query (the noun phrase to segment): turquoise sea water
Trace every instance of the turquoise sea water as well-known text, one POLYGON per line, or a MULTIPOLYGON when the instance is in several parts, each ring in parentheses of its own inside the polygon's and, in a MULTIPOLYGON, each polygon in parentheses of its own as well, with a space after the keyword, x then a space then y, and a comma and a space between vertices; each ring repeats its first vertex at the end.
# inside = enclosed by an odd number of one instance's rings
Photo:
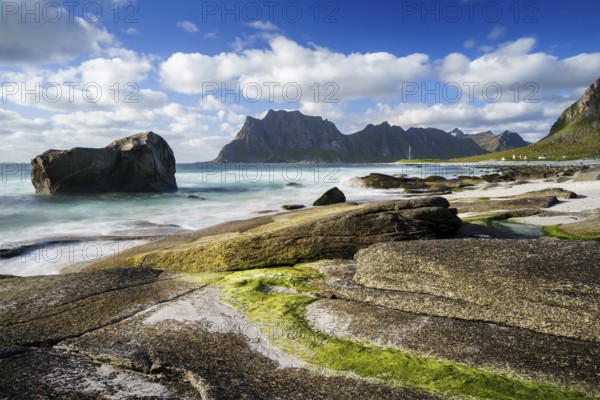
POLYGON ((323 193, 335 185, 345 193, 348 200, 356 202, 402 198, 402 190, 378 190, 361 188, 352 178, 375 172, 424 177, 430 175, 440 175, 450 178, 460 175, 479 175, 483 170, 472 166, 381 164, 344 165, 340 164, 181 164, 177 166, 178 192, 171 194, 108 194, 89 196, 48 196, 36 195, 30 179, 30 166, 26 164, 0 164, 0 248, 5 251, 17 249, 24 253, 17 257, 0 259, 0 273, 27 275, 55 272, 72 262, 89 261, 118 252, 124 247, 142 243, 145 237, 169 234, 204 228, 218 223, 255 217, 266 211, 277 212, 283 204, 303 204, 308 206, 323 193), (43 249, 35 246, 41 242, 43 249))

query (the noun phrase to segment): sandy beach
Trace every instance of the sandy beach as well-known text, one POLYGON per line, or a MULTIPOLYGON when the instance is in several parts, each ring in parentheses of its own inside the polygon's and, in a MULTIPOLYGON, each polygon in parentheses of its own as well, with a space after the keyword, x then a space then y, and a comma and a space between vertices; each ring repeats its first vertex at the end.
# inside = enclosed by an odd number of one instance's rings
MULTIPOLYGON (((542 226, 547 226, 574 223, 585 219, 589 216, 593 215, 595 211, 600 209, 600 181, 576 182, 570 181, 558 183, 550 180, 539 179, 526 182, 505 182, 492 185, 488 184, 483 184, 472 190, 468 190, 445 196, 449 201, 466 200, 474 200, 484 198, 492 200, 498 200, 510 196, 522 195, 526 193, 550 189, 564 189, 578 194, 576 199, 560 199, 559 203, 545 210, 544 216, 537 215, 518 218, 513 218, 514 222, 542 226), (554 213, 557 215, 547 215, 554 213)), ((461 213, 459 217, 464 218, 474 217, 475 213, 461 213)), ((501 207, 496 211, 502 211, 501 207)))

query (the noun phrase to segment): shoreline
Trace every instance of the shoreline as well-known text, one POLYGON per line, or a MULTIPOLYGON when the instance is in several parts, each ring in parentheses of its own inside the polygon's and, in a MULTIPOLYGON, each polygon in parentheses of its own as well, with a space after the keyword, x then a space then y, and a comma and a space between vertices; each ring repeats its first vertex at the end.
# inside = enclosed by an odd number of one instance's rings
MULTIPOLYGON (((119 261, 122 253, 121 245, 145 246, 166 241, 174 237, 189 236, 198 237, 202 232, 235 231, 255 221, 269 221, 282 215, 309 211, 315 209, 311 204, 302 210, 296 211, 270 210, 264 215, 256 214, 248 218, 235 219, 197 230, 174 229, 172 234, 132 235, 106 235, 67 236, 47 237, 39 240, 13 243, 4 247, 0 253, 0 262, 11 263, 11 258, 36 259, 39 263, 40 254, 46 259, 46 252, 50 252, 48 266, 52 269, 51 274, 72 272, 86 269, 86 265, 90 265, 110 259, 119 261), (87 243, 97 247, 100 242, 102 257, 79 255, 74 261, 72 254, 68 262, 54 261, 57 246, 63 246, 63 252, 71 246, 80 246, 87 243)), ((508 196, 516 196, 535 191, 560 188, 577 193, 577 199, 562 199, 550 207, 542 209, 539 215, 519 216, 511 218, 510 222, 533 227, 549 227, 580 222, 595 215, 595 210, 600 209, 600 181, 575 182, 571 180, 558 183, 548 179, 533 179, 526 181, 498 182, 494 183, 480 183, 460 191, 452 190, 452 193, 431 193, 427 191, 416 193, 400 189, 377 189, 369 188, 358 198, 349 197, 348 202, 357 201, 361 204, 383 201, 397 193, 398 199, 411 199, 438 196, 446 198, 452 203, 460 201, 477 201, 483 199, 499 201, 508 196)), ((542 165, 522 165, 512 166, 504 165, 499 172, 514 171, 524 167, 535 170, 542 165)), ((459 217, 467 221, 477 218, 482 213, 460 213, 459 217)), ((567 162, 560 165, 561 168, 581 165, 567 162)), ((25 276, 43 274, 43 267, 39 272, 25 273, 25 276)), ((14 268, 2 272, 10 274, 16 272, 14 268)), ((22 261, 16 267, 26 266, 26 262, 22 261)), ((500 207, 494 211, 503 211, 500 207)))
POLYGON ((498 181, 508 178, 498 174, 481 179, 447 181, 392 178, 433 192, 415 197, 357 203, 347 202, 225 222, 194 231, 162 237, 91 264, 74 264, 56 275, 21 278, 1 276, 3 303, 0 312, 10 323, 1 329, 10 365, 5 368, 38 381, 50 370, 58 383, 72 391, 64 365, 80 365, 73 375, 91 382, 104 381, 93 363, 102 360, 102 367, 125 377, 138 370, 139 383, 154 381, 156 392, 188 393, 190 387, 222 393, 231 377, 263 394, 272 391, 278 394, 292 382, 304 391, 323 390, 330 399, 339 385, 356 387, 356 394, 376 390, 378 399, 468 397, 476 393, 496 393, 499 400, 521 392, 520 398, 591 399, 598 397, 596 356, 600 354, 597 256, 600 251, 600 241, 540 239, 499 228, 487 220, 522 215, 544 218, 571 215, 593 218, 600 195, 600 182, 498 181), (458 211, 471 207, 480 215, 495 214, 477 221, 457 217, 458 211), (441 198, 442 184, 459 191, 441 198), (248 368, 268 379, 268 387, 248 372, 248 368), (19 352, 32 344, 48 344, 34 350, 19 352), (469 381, 467 386, 444 383, 469 381))

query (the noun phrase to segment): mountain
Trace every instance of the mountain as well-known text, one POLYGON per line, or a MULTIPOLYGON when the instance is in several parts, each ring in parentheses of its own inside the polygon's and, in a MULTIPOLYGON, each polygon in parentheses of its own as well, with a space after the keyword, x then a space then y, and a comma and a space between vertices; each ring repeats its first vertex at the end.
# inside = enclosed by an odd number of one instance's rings
POLYGON ((469 156, 486 153, 470 139, 457 138, 441 130, 430 128, 411 128, 407 130, 397 126, 392 126, 386 122, 376 125, 369 125, 360 131, 349 135, 342 134, 333 123, 318 116, 307 116, 297 111, 276 111, 270 110, 262 120, 248 117, 234 140, 222 148, 214 162, 390 162, 409 158, 409 148, 411 148, 411 158, 429 158, 444 159, 469 156))
POLYGON ((472 135, 468 135, 464 136, 476 142, 480 147, 489 152, 495 152, 513 149, 523 147, 529 145, 530 143, 524 140, 518 133, 506 130, 497 136, 490 131, 483 132, 472 135))
POLYGON ((600 156, 600 77, 588 87, 580 98, 563 112, 552 126, 548 135, 536 143, 522 148, 490 154, 486 156, 472 157, 461 161, 475 161, 487 159, 499 159, 503 157, 520 156, 526 156, 531 159, 540 157, 546 159, 569 159, 600 156))
POLYGON ((581 98, 574 103, 563 112, 552 126, 548 136, 536 143, 536 147, 544 148, 548 148, 548 152, 579 153, 594 155, 600 155, 600 77, 585 90, 581 98))
POLYGON ((457 128, 455 128, 455 129, 449 132, 448 133, 454 137, 463 137, 467 135, 464 132, 457 128))

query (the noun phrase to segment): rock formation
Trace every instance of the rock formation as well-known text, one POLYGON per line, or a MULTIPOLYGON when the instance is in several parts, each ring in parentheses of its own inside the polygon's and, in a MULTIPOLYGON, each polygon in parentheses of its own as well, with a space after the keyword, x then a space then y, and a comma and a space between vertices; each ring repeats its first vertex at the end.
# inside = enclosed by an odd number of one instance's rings
POLYGON ((391 125, 386 122, 376 126, 369 125, 361 131, 348 135, 342 134, 333 123, 318 117, 304 115, 298 111, 276 111, 270 110, 262 121, 248 116, 244 125, 233 141, 225 146, 214 161, 219 162, 296 162, 301 161, 324 162, 392 162, 401 159, 409 158, 409 147, 412 148, 410 156, 414 158, 448 158, 482 154, 486 152, 472 141, 454 137, 443 131, 431 128, 411 128, 406 131, 400 127, 391 125))
MULTIPOLYGON (((357 205, 345 203, 311 209, 306 211, 267 217, 260 217, 246 222, 243 227, 235 225, 234 231, 227 229, 200 231, 196 237, 184 236, 167 239, 137 248, 132 254, 123 253, 122 265, 137 265, 164 269, 188 271, 227 271, 288 265, 321 259, 350 258, 360 249, 382 241, 412 240, 451 236, 461 227, 461 221, 456 215, 456 210, 449 207, 448 200, 439 197, 379 202, 357 205)), ((107 266, 101 261, 96 267, 107 266)))
POLYGON ((114 142, 103 148, 74 148, 70 150, 49 150, 32 159, 32 182, 38 194, 66 194, 112 192, 170 192, 178 190, 175 178, 176 165, 172 149, 162 137, 152 132, 147 132, 134 135, 114 142))
POLYGON ((586 128, 586 123, 589 123, 588 128, 600 129, 600 123, 598 120, 600 117, 600 77, 586 89, 581 98, 564 111, 552 127, 550 131, 549 136, 562 132, 570 132, 586 128))
POLYGON ((326 192, 318 199, 312 204, 315 206, 324 206, 334 204, 346 202, 346 198, 343 192, 336 187, 334 187, 326 192))
POLYGON ((392 307, 406 311, 455 318, 493 322, 576 339, 600 342, 600 300, 597 290, 600 286, 597 259, 600 255, 600 243, 559 241, 550 245, 546 240, 496 240, 461 239, 455 240, 379 244, 358 252, 355 282, 366 287, 396 292, 407 300, 398 302, 392 307), (543 251, 544 257, 538 256, 543 251))

